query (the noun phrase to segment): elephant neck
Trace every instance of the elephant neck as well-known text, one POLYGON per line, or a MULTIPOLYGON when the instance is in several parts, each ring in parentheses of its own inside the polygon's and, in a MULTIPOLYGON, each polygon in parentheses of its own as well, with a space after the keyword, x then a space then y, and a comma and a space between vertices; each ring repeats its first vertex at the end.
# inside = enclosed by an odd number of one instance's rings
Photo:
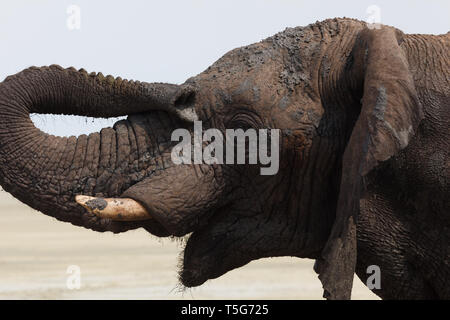
POLYGON ((425 88, 429 91, 437 92, 448 95, 448 88, 450 84, 450 80, 448 76, 449 65, 450 37, 450 32, 442 35, 433 35, 413 34, 405 36, 401 45, 406 57, 417 88, 425 88))

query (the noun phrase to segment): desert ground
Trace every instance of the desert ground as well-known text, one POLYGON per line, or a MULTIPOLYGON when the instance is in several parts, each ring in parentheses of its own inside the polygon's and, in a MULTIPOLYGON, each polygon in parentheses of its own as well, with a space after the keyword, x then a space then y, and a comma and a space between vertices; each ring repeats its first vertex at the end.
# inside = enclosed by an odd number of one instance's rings
MULTIPOLYGON (((143 230, 137 230, 117 235, 109 233, 98 233, 68 224, 36 212, 18 201, 5 192, 0 191, 0 299, 322 299, 321 284, 312 268, 313 260, 286 257, 282 258, 262 259, 230 272, 218 279, 209 281, 199 288, 184 289, 178 284, 177 272, 179 257, 183 245, 181 241, 157 239, 143 230), (80 271, 80 289, 69 289, 67 283, 72 274, 67 271, 70 266, 77 266, 80 271)), ((352 299, 379 299, 355 276, 352 299)))

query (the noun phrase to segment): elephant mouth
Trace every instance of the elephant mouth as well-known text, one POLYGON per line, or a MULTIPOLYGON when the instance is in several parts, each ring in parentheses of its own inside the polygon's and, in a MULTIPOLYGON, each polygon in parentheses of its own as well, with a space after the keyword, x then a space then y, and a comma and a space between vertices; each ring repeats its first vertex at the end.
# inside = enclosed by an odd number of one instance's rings
POLYGON ((208 219, 208 223, 200 227, 190 234, 187 238, 182 257, 183 257, 179 272, 179 279, 182 285, 186 287, 196 287, 201 285, 207 281, 218 278, 231 270, 238 268, 261 256, 255 254, 253 249, 249 248, 245 242, 246 237, 250 236, 256 231, 252 230, 247 234, 243 234, 241 228, 244 218, 234 213, 229 205, 219 209, 208 219))
MULTIPOLYGON (((225 254, 220 245, 210 245, 216 242, 218 238, 212 239, 208 239, 208 232, 206 228, 201 228, 188 235, 185 247, 182 254, 183 258, 179 273, 179 279, 182 284, 187 287, 194 287, 199 286, 211 279, 218 278, 229 270, 223 270, 224 265, 220 265, 220 261, 224 259, 223 255, 225 254), (219 258, 216 261, 212 260, 211 256, 219 258)), ((226 244, 225 239, 221 239, 222 244, 226 244)))
MULTIPOLYGON (((210 230, 216 228, 221 229, 220 217, 230 216, 230 202, 217 203, 208 210, 202 210, 203 205, 197 205, 195 210, 189 205, 183 208, 173 209, 177 206, 162 206, 162 202, 168 199, 161 193, 148 193, 150 185, 163 185, 160 180, 166 177, 175 178, 177 171, 181 176, 183 171, 193 169, 188 166, 184 168, 178 166, 174 166, 163 171, 160 175, 148 178, 143 187, 146 191, 145 193, 138 192, 138 186, 133 186, 123 194, 123 198, 113 198, 77 197, 77 201, 87 210, 104 219, 114 219, 119 223, 125 222, 129 219, 138 223, 146 230, 157 237, 167 237, 184 238, 185 246, 182 253, 183 257, 179 272, 179 277, 181 284, 187 287, 193 287, 198 286, 210 279, 216 278, 227 272, 230 268, 225 265, 220 265, 220 258, 211 260, 211 257, 220 257, 227 254, 227 232, 222 232, 211 234, 210 230), (131 213, 127 218, 122 215, 124 209, 131 213)), ((193 177, 194 183, 198 182, 193 177)))
POLYGON ((216 259, 211 259, 211 257, 225 257, 227 249, 227 233, 217 233, 212 236, 209 230, 218 226, 220 230, 221 226, 217 221, 229 212, 227 205, 216 210, 201 214, 196 212, 196 219, 186 219, 177 225, 184 227, 174 229, 172 219, 167 220, 167 216, 163 217, 151 209, 147 209, 147 206, 131 198, 115 199, 107 199, 88 197, 79 198, 76 200, 85 203, 81 204, 87 209, 92 212, 103 215, 107 214, 111 215, 116 214, 120 215, 118 207, 122 207, 126 208, 135 215, 140 215, 139 219, 143 219, 145 214, 144 228, 154 235, 161 237, 165 237, 170 236, 179 238, 184 237, 186 245, 182 254, 183 258, 179 273, 180 282, 187 287, 192 287, 199 286, 208 280, 219 277, 230 269, 224 264, 220 265, 220 258, 216 259))

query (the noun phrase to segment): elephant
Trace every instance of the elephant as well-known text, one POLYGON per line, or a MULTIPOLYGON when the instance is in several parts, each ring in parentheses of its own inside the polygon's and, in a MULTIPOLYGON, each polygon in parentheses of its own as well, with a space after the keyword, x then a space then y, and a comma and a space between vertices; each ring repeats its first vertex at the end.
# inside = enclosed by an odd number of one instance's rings
POLYGON ((180 276, 181 285, 196 287, 259 258, 287 256, 315 259, 314 269, 322 283, 325 299, 350 299, 354 274, 366 283, 369 266, 379 267, 380 284, 372 291, 383 299, 450 299, 450 166, 449 162, 450 96, 450 33, 439 35, 406 34, 394 27, 368 24, 355 19, 336 18, 285 30, 259 42, 230 51, 201 73, 180 84, 138 82, 59 66, 31 67, 8 77, 0 85, 0 183, 4 190, 32 208, 57 219, 100 232, 118 233, 141 228, 158 237, 186 237, 180 276), (198 120, 205 129, 229 130, 279 130, 278 149, 279 161, 277 174, 261 175, 262 163, 174 163, 172 151, 176 143, 171 137, 175 129, 191 131, 198 120), (30 118, 31 113, 75 115, 104 118, 126 116, 112 127, 87 135, 60 137, 45 133, 36 128, 30 118))

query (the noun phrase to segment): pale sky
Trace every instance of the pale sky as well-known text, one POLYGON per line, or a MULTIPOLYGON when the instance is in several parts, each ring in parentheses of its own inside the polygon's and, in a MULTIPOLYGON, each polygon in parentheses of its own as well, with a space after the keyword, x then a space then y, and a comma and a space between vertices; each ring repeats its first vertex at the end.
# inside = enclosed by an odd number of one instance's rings
MULTIPOLYGON (((171 0, 148 1, 28 0, 0 1, 0 82, 6 77, 32 65, 38 66, 56 64, 66 67, 84 68, 90 72, 94 71, 139 81, 181 83, 191 76, 198 74, 229 50, 259 41, 288 27, 303 26, 318 20, 344 16, 365 20, 369 18, 368 7, 377 6, 381 23, 394 26, 407 33, 447 33, 450 29, 450 0, 410 1, 385 1, 367 0, 343 1, 259 0, 171 0), (79 30, 75 22, 71 4, 80 10, 79 30)), ((36 125, 47 132, 59 135, 67 135, 91 132, 112 124, 113 120, 90 120, 51 116, 34 117, 36 125)))

